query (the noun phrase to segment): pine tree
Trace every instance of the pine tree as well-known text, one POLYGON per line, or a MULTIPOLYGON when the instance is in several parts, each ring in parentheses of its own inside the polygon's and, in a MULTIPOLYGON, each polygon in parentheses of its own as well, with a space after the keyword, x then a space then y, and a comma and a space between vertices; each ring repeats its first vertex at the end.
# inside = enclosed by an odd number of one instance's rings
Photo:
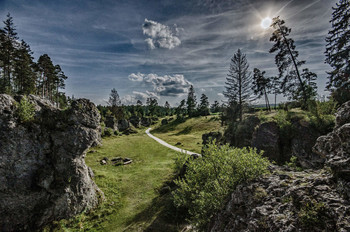
POLYGON ((253 88, 254 92, 257 96, 259 98, 263 96, 264 96, 265 99, 266 109, 270 111, 271 110, 267 93, 268 93, 268 89, 270 88, 270 82, 271 82, 270 78, 263 76, 265 75, 265 71, 263 71, 261 72, 258 68, 254 68, 253 73, 253 88))
POLYGON ((285 95, 293 99, 300 99, 299 95, 301 94, 305 108, 308 100, 314 96, 308 94, 315 92, 316 91, 307 91, 315 85, 308 86, 307 80, 303 79, 304 75, 299 71, 301 65, 305 64, 305 61, 298 61, 299 52, 295 49, 294 40, 289 37, 291 29, 285 26, 285 21, 280 19, 279 16, 274 18, 271 25, 275 30, 269 40, 275 43, 269 52, 272 53, 278 51, 275 57, 275 62, 278 68, 279 72, 279 78, 281 81, 281 87, 285 95))
POLYGON ((35 93, 36 75, 34 71, 34 64, 32 55, 32 51, 30 49, 29 45, 22 40, 20 45, 16 52, 14 60, 13 83, 14 87, 14 91, 19 94, 31 94, 35 93))
POLYGON ((213 104, 211 106, 211 111, 212 113, 216 113, 220 111, 220 105, 218 101, 216 99, 213 104))
POLYGON ((169 105, 168 101, 166 101, 164 106, 166 114, 166 115, 170 115, 170 103, 169 105))
POLYGON ((209 104, 208 97, 203 93, 201 96, 200 101, 199 108, 198 106, 199 110, 198 108, 199 113, 201 116, 205 116, 210 114, 209 109, 209 104))
POLYGON ((112 107, 117 107, 121 105, 121 101, 118 93, 116 89, 114 87, 111 91, 110 96, 108 102, 108 104, 112 107))
POLYGON ((189 89, 187 100, 186 102, 187 106, 187 112, 189 116, 189 117, 193 117, 195 114, 196 105, 197 105, 195 93, 193 85, 191 85, 189 89))
POLYGON ((332 28, 329 32, 325 42, 327 42, 326 49, 326 62, 334 69, 330 72, 328 72, 328 76, 329 80, 327 84, 326 88, 332 92, 332 96, 341 104, 349 100, 350 100, 350 55, 350 0, 340 0, 333 9, 332 18, 330 21, 332 28))
POLYGON ((238 50, 231 59, 231 65, 230 63, 229 73, 227 76, 225 84, 226 91, 222 92, 227 99, 229 105, 235 102, 238 104, 239 116, 240 121, 242 121, 243 115, 243 107, 248 104, 252 102, 254 99, 252 87, 252 78, 251 74, 248 69, 249 69, 249 65, 246 58, 246 55, 242 53, 240 49, 238 50))
POLYGON ((1 33, 1 42, 0 46, 1 54, 1 62, 3 73, 1 83, 2 88, 1 89, 1 93, 7 93, 9 94, 13 92, 12 85, 12 74, 14 67, 14 59, 16 51, 18 44, 17 39, 18 41, 17 33, 15 27, 13 23, 13 19, 10 14, 9 12, 7 15, 7 19, 3 22, 5 26, 1 33))

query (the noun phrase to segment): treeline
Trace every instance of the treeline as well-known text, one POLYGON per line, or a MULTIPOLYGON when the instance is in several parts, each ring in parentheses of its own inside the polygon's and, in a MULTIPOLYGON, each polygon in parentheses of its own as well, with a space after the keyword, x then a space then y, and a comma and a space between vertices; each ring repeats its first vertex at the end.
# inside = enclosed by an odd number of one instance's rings
POLYGON ((67 99, 64 93, 59 91, 65 88, 65 81, 67 77, 64 73, 59 65, 55 65, 47 54, 41 55, 35 63, 30 47, 24 40, 20 40, 18 36, 13 21, 13 19, 9 13, 5 21, 3 21, 4 27, 0 29, 0 93, 4 93, 12 95, 21 94, 25 95, 32 94, 38 95, 50 100, 63 108, 67 103, 67 99))

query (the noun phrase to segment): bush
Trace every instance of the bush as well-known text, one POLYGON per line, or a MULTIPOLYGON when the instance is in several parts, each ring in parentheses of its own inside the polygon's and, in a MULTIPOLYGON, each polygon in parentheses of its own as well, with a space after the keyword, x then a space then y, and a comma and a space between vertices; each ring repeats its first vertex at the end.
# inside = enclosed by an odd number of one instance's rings
POLYGON ((108 136, 108 137, 112 135, 113 135, 113 129, 109 128, 105 128, 104 131, 103 136, 108 136))
POLYGON ((33 120, 34 120, 35 110, 35 108, 33 104, 29 102, 29 101, 26 96, 23 96, 20 102, 17 107, 17 115, 21 123, 29 122, 33 120))
POLYGON ((251 180, 267 172, 267 168, 269 164, 267 158, 262 157, 262 153, 257 153, 256 149, 248 148, 241 148, 243 149, 229 147, 228 145, 218 146, 213 143, 206 147, 204 151, 203 157, 195 160, 188 160, 188 165, 184 178, 174 181, 178 187, 173 193, 174 204, 178 207, 186 207, 189 212, 191 223, 201 230, 205 230, 205 228, 215 214, 223 207, 228 196, 238 184, 251 180))
POLYGON ((332 100, 328 100, 330 101, 323 101, 325 102, 317 101, 310 101, 308 105, 308 116, 310 120, 310 124, 317 130, 322 134, 326 134, 331 131, 335 124, 335 117, 334 115, 336 111, 336 104, 337 103, 332 100))

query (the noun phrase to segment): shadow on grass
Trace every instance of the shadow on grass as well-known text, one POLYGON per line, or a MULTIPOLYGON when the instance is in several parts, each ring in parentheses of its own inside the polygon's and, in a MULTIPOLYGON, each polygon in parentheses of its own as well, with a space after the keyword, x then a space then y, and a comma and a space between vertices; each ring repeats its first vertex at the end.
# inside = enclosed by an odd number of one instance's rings
POLYGON ((183 135, 191 133, 193 127, 192 126, 188 126, 181 131, 174 135, 177 135, 175 136, 183 135))
POLYGON ((123 231, 130 231, 137 228, 141 225, 145 223, 151 222, 151 224, 146 228, 142 231, 151 232, 158 231, 177 232, 182 230, 187 224, 185 218, 187 215, 187 211, 184 209, 180 210, 175 207, 173 203, 171 192, 175 189, 175 185, 172 179, 164 183, 162 187, 158 189, 159 196, 153 199, 149 206, 130 220, 127 223, 128 227, 123 231))
POLYGON ((161 126, 151 131, 154 133, 166 133, 172 131, 174 131, 176 127, 180 124, 185 122, 188 119, 185 119, 181 120, 174 120, 165 125, 161 125, 161 126))

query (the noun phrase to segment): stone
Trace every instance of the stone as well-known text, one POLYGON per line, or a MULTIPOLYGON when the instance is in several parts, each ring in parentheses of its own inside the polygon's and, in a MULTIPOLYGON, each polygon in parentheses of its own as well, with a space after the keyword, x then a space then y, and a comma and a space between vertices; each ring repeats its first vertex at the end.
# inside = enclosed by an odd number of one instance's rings
POLYGON ((349 101, 345 103, 344 103, 337 112, 336 115, 336 127, 339 127, 345 124, 350 122, 350 101, 349 101))
POLYGON ((141 125, 145 127, 149 127, 151 124, 151 119, 149 118, 144 117, 142 118, 141 119, 141 125))
POLYGON ((100 134, 100 115, 95 105, 86 99, 73 100, 70 108, 66 110, 60 110, 48 101, 32 95, 27 96, 29 100, 35 107, 35 116, 33 122, 21 123, 16 114, 17 104, 22 97, 18 96, 14 98, 8 95, 0 94, 0 207, 0 231, 34 231, 53 221, 68 218, 96 207, 103 198, 103 194, 92 180, 93 174, 91 169, 86 166, 84 159, 85 154, 92 145, 101 141, 100 134))
POLYGON ((280 146, 279 128, 276 122, 265 122, 260 125, 254 132, 252 138, 251 146, 257 148, 258 151, 264 150, 264 156, 268 157, 271 161, 281 162, 282 160, 280 149, 279 144, 280 146))
POLYGON ((130 128, 130 124, 129 121, 126 120, 126 119, 122 119, 118 121, 118 127, 119 131, 124 131, 130 128))
POLYGON ((106 116, 105 122, 106 128, 110 128, 114 131, 117 131, 118 129, 118 123, 116 121, 114 116, 106 116))
POLYGON ((103 159, 100 161, 101 166, 102 165, 106 165, 107 163, 107 161, 103 159))
POLYGON ((129 120, 132 125, 136 128, 140 128, 141 126, 141 119, 138 117, 133 115, 133 116, 130 117, 129 120))

